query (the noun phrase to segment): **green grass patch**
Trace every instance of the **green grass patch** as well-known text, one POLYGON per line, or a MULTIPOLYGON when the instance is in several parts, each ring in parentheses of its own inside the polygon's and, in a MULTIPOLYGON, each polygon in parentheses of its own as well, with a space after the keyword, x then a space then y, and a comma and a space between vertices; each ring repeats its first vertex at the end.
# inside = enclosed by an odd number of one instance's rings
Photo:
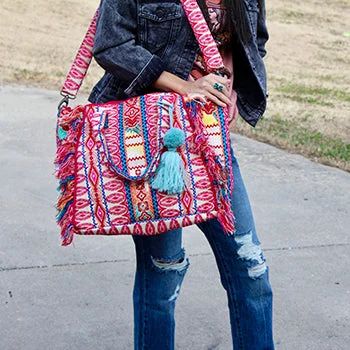
POLYGON ((281 93, 287 98, 294 99, 299 102, 303 102, 327 105, 331 104, 332 107, 334 105, 330 102, 324 100, 329 99, 336 100, 340 102, 350 102, 350 93, 346 91, 338 89, 333 89, 318 87, 311 87, 303 85, 295 84, 288 84, 284 83, 277 87, 276 90, 281 93))
POLYGON ((283 97, 300 103, 306 103, 319 105, 324 106, 335 107, 335 105, 334 104, 330 102, 324 101, 324 99, 311 97, 295 95, 283 95, 283 97))
POLYGON ((296 122, 291 120, 283 119, 280 115, 276 115, 264 117, 258 124, 256 128, 252 128, 245 123, 242 119, 238 120, 234 131, 247 136, 278 146, 289 149, 310 157, 315 157, 324 163, 338 166, 336 162, 348 163, 342 168, 350 169, 350 144, 344 142, 343 140, 329 137, 318 131, 309 129, 300 125, 296 122))

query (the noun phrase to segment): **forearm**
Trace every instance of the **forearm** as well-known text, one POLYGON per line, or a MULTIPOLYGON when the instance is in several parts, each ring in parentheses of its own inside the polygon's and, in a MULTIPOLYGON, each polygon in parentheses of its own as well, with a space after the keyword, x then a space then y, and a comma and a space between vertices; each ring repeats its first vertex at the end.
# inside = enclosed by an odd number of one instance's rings
POLYGON ((169 92, 175 92, 181 94, 185 94, 186 92, 186 88, 188 84, 188 82, 171 73, 164 71, 163 71, 157 80, 153 83, 153 87, 157 89, 158 90, 169 92))
POLYGON ((169 92, 174 92, 183 95, 192 95, 201 96, 212 101, 220 106, 224 107, 227 105, 231 105, 228 88, 229 80, 225 77, 221 77, 214 74, 210 74, 202 77, 194 81, 187 81, 180 78, 175 75, 165 71, 163 71, 157 80, 153 83, 153 87, 159 90, 169 92), (221 84, 222 86, 221 90, 216 89, 215 84, 221 84))

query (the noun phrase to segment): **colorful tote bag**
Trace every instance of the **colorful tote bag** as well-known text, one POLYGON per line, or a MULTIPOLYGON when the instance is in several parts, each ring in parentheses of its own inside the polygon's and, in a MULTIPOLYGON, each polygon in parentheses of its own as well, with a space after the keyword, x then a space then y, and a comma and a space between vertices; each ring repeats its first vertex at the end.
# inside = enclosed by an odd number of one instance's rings
MULTIPOLYGON (((233 187, 229 131, 227 119, 227 110, 193 96, 184 96, 174 93, 153 93, 120 101, 114 101, 103 104, 90 104, 73 108, 68 106, 68 100, 76 96, 90 64, 97 16, 97 12, 68 74, 61 93, 64 97, 60 104, 57 125, 57 150, 55 162, 59 184, 59 192, 57 221, 61 229, 62 245, 68 245, 72 242, 74 234, 93 235, 155 235, 174 229, 200 223, 217 217, 228 234, 234 233, 234 217, 229 204, 233 187)), ((184 0, 183 5, 209 67, 214 71, 224 68, 221 57, 196 1, 184 0)))

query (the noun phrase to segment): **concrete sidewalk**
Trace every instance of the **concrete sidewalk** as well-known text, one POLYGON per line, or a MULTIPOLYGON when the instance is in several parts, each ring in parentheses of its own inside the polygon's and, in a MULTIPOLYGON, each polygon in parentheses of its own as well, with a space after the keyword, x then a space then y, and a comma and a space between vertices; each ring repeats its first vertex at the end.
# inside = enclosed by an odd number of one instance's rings
MULTIPOLYGON (((59 95, 49 91, 17 87, 0 87, 0 166, 1 180, 0 205, 0 350, 84 350, 109 349, 132 350, 132 305, 131 301, 134 267, 134 251, 130 237, 76 237, 74 246, 60 247, 59 231, 54 221, 57 183, 53 175, 55 116, 59 95)), ((233 140, 254 210, 258 232, 270 269, 270 276, 274 291, 274 312, 276 349, 291 350, 322 350, 349 349, 350 345, 350 237, 350 174, 339 170, 316 164, 300 156, 287 153, 265 144, 234 135, 233 140)), ((177 306, 177 350, 230 350, 231 346, 226 300, 209 246, 198 230, 193 227, 185 230, 184 236, 185 246, 191 262, 177 306)))

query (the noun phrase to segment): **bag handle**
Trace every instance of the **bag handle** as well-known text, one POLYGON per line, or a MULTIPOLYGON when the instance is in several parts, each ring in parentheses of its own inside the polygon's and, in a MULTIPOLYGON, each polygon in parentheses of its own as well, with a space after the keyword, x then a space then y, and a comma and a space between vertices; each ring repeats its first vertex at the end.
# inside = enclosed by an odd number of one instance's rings
MULTIPOLYGON (((222 75, 227 74, 223 61, 216 44, 201 10, 196 0, 181 0, 182 5, 203 55, 208 71, 222 75)), ((94 37, 95 37, 98 14, 99 10, 97 10, 91 22, 87 32, 79 49, 71 67, 67 75, 61 90, 61 94, 63 98, 58 107, 60 108, 65 105, 67 106, 70 99, 75 99, 86 75, 93 56, 94 37)))

